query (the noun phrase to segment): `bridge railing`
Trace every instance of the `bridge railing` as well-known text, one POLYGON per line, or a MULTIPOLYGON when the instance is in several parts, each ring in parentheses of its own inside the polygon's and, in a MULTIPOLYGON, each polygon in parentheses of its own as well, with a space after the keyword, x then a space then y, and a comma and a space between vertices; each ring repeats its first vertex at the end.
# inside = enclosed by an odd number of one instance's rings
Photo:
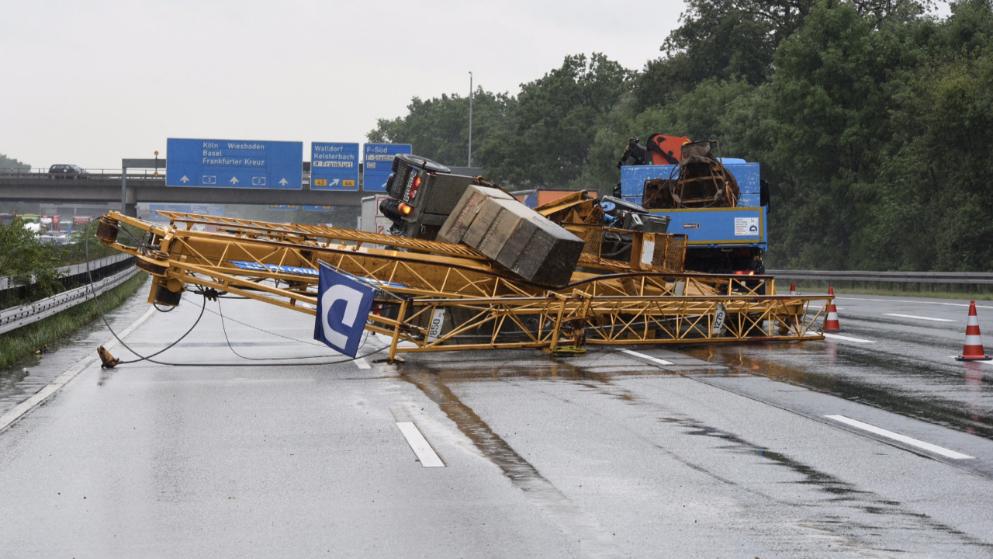
MULTIPOLYGON (((129 254, 114 254, 81 263, 63 266, 56 269, 57 276, 61 278, 70 278, 88 273, 96 273, 100 270, 105 267, 114 265, 132 258, 129 254)), ((5 276, 0 276, 0 292, 11 289, 35 283, 33 278, 26 284, 22 284, 15 282, 12 278, 5 276)))
MULTIPOLYGON (((26 171, 0 170, 0 178, 36 180, 48 180, 52 179, 65 180, 85 180, 89 179, 112 180, 119 180, 122 175, 121 169, 84 169, 85 175, 73 176, 51 173, 46 169, 33 169, 26 171)), ((164 179, 164 170, 155 171, 147 168, 147 170, 130 170, 127 174, 128 179, 164 179)))

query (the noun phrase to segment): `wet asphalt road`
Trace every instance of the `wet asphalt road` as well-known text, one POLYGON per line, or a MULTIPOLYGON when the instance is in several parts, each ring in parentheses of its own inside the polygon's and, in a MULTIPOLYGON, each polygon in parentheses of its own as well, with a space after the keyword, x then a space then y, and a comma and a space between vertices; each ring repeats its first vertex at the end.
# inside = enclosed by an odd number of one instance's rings
MULTIPOLYGON (((844 338, 798 344, 672 348, 593 349, 583 356, 555 359, 536 352, 472 352, 411 356, 399 367, 377 362, 382 352, 355 363, 305 364, 341 358, 311 340, 312 321, 303 315, 244 301, 222 301, 230 344, 226 343, 214 302, 191 337, 159 358, 166 362, 203 364, 186 368, 137 362, 107 373, 91 365, 46 404, 33 410, 0 436, 0 557, 763 557, 993 557, 993 366, 952 360, 961 349, 966 310, 965 302, 843 295, 838 299, 844 338), (428 468, 430 453, 420 461, 404 434, 412 424, 444 466, 428 468), (263 359, 314 356, 283 367, 263 359)), ((0 400, 1 414, 81 357, 110 335, 96 328, 33 366, 25 379, 8 376, 0 400)), ((200 302, 189 295, 175 312, 153 315, 126 339, 138 352, 153 352, 185 330, 199 313, 200 302)), ((147 309, 137 300, 116 317, 121 328, 147 309)), ((982 330, 993 335, 993 303, 979 308, 982 330)), ((374 351, 384 344, 371 336, 362 351, 374 351)))

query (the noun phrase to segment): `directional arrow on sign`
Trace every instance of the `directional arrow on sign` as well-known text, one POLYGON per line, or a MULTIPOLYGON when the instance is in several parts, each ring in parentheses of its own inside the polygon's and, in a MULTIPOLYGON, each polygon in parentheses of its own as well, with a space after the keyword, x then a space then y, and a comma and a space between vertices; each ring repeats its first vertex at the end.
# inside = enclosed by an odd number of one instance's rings
POLYGON ((184 183, 188 183, 190 180, 188 176, 185 175, 180 178, 180 182, 186 184, 184 183))
POLYGON ((288 182, 285 178, 281 178, 279 182, 280 185, 285 187, 288 183, 288 182))
POLYGON ((235 185, 239 183, 239 181, 237 178, 237 177, 232 176, 229 182, 231 183, 229 184, 235 185))

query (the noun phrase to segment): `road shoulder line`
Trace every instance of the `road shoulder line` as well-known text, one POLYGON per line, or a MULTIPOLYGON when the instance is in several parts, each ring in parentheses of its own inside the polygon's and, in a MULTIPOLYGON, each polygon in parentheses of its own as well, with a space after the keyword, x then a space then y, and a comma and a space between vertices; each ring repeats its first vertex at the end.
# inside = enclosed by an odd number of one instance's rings
POLYGON ((865 339, 841 335, 828 333, 823 333, 823 337, 830 339, 835 339, 843 341, 848 341, 858 343, 876 343, 872 340, 865 339))
POLYGON ((664 366, 671 366, 675 363, 662 359, 658 358, 642 353, 627 349, 621 349, 620 352, 636 357, 664 366))
POLYGON ((955 322, 954 320, 948 319, 928 317, 913 315, 897 313, 882 313, 887 316, 912 319, 928 321, 939 322, 955 322))
MULTIPOLYGON (((14 407, 0 417, 0 434, 6 430, 17 421, 36 407, 40 405, 65 386, 82 372, 98 361, 99 357, 93 357, 75 366, 71 367, 63 372, 52 381, 27 399, 14 407)), ((131 333, 155 313, 154 308, 149 308, 145 313, 117 335, 122 339, 131 333)), ((105 348, 112 348, 118 344, 116 337, 103 344, 105 348)))
POLYGON ((955 460, 975 459, 974 457, 904 435, 897 433, 841 415, 825 415, 824 417, 849 426, 923 450, 955 460))

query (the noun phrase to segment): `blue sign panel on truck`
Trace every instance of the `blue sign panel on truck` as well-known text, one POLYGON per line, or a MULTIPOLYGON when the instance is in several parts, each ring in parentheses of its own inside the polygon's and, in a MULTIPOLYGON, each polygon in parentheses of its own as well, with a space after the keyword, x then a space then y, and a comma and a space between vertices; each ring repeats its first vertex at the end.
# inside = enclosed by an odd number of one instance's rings
POLYGON ((735 207, 733 208, 664 209, 648 210, 652 213, 669 216, 670 220, 668 232, 687 235, 687 241, 689 245, 719 246, 724 245, 755 245, 764 247, 767 242, 766 219, 766 207, 735 207))
POLYGON ((310 190, 358 190, 359 172, 359 143, 354 143, 312 142, 311 147, 311 171, 310 190))
POLYGON ((167 143, 166 185, 176 187, 244 188, 253 189, 280 189, 293 190, 302 188, 302 142, 168 138, 167 143))
POLYGON ((412 153, 412 144, 365 144, 363 158, 363 191, 370 192, 385 192, 387 181, 392 171, 392 163, 395 155, 412 153))

